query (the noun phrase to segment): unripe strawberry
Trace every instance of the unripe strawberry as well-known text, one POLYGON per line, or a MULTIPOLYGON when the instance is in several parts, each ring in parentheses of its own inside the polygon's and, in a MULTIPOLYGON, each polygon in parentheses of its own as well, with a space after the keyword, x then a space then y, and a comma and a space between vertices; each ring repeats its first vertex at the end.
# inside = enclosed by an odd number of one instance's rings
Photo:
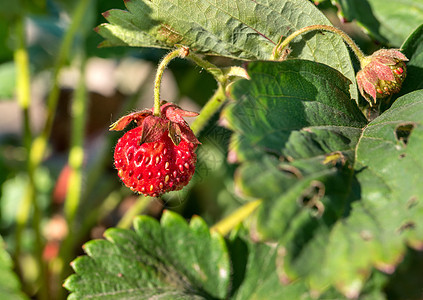
POLYGON ((368 101, 371 106, 376 103, 378 98, 384 98, 398 92, 406 76, 406 68, 405 61, 408 61, 407 57, 398 50, 396 49, 381 49, 371 55, 364 58, 361 62, 362 69, 358 72, 356 77, 358 86, 361 94, 368 101))
POLYGON ((122 130, 132 121, 136 122, 137 127, 127 132, 119 140, 115 148, 114 158, 115 166, 123 183, 133 190, 146 195, 155 197, 170 191, 180 190, 189 183, 195 171, 196 157, 195 151, 199 142, 183 118, 194 116, 198 113, 188 112, 171 103, 167 103, 161 106, 161 116, 154 116, 152 110, 145 110, 133 113, 123 117, 111 126, 111 130, 122 130))

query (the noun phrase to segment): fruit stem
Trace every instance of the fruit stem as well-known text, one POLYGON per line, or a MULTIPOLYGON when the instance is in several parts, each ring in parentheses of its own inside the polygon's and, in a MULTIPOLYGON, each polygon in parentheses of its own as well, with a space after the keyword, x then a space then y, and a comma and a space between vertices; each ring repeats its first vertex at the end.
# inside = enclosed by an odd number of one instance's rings
POLYGON ((179 57, 183 58, 188 55, 189 51, 187 47, 182 46, 177 49, 174 50, 169 53, 164 57, 163 58, 159 64, 156 74, 154 84, 154 107, 153 114, 156 116, 160 116, 160 106, 161 102, 160 97, 160 90, 161 82, 163 75, 164 71, 168 65, 174 58, 179 57))
POLYGON ((296 31, 284 39, 279 42, 274 49, 271 59, 275 60, 279 60, 283 51, 289 44, 293 39, 302 34, 307 32, 316 30, 321 31, 326 31, 334 33, 340 36, 344 41, 353 51, 360 62, 360 64, 365 57, 365 54, 361 51, 357 44, 343 31, 339 29, 332 26, 324 25, 312 25, 300 29, 296 31))
POLYGON ((247 203, 242 206, 237 210, 227 217, 220 221, 210 228, 210 231, 214 231, 218 232, 222 235, 226 235, 234 228, 240 223, 253 213, 262 202, 262 200, 258 200, 247 203))
POLYGON ((203 108, 198 117, 191 126, 191 128, 195 134, 199 133, 207 123, 208 121, 221 106, 225 99, 225 89, 229 82, 231 77, 245 78, 249 78, 244 68, 235 66, 230 68, 222 69, 197 55, 190 52, 188 47, 183 46, 179 46, 179 48, 167 54, 160 63, 157 70, 154 87, 154 105, 153 114, 156 116, 160 116, 160 107, 161 103, 160 96, 160 91, 161 81, 164 71, 171 60, 177 57, 186 58, 210 73, 216 80, 218 84, 218 88, 214 94, 203 108))
POLYGON ((228 80, 228 76, 238 76, 245 77, 245 70, 244 72, 234 69, 229 70, 237 73, 231 74, 233 73, 225 74, 223 70, 215 65, 195 54, 190 52, 188 47, 184 46, 178 46, 178 49, 174 50, 169 53, 163 58, 159 64, 156 74, 154 86, 154 107, 153 114, 156 116, 160 116, 160 106, 161 102, 160 97, 160 90, 161 82, 164 71, 171 60, 177 57, 186 58, 207 71, 212 74, 218 83, 225 85, 228 80))

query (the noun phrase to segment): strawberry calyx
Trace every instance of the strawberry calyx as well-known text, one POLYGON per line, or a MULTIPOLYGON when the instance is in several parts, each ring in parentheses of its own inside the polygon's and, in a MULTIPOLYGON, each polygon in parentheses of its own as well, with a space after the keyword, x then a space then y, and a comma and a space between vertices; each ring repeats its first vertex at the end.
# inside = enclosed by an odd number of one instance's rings
POLYGON ((405 62, 408 61, 407 57, 398 50, 396 49, 382 49, 373 53, 372 55, 364 57, 361 61, 361 65, 362 69, 358 72, 356 78, 359 89, 364 98, 369 102, 370 106, 377 103, 377 99, 384 98, 398 92, 401 88, 402 83, 406 76, 406 66, 405 62))
POLYGON ((193 144, 201 144, 196 137, 183 117, 194 117, 198 115, 198 113, 184 110, 175 104, 162 101, 160 117, 153 114, 153 109, 147 109, 131 113, 122 117, 117 121, 111 125, 109 130, 114 131, 120 131, 126 128, 132 121, 142 128, 140 144, 144 143, 157 141, 162 136, 164 132, 168 132, 169 136, 174 144, 178 145, 182 139, 193 144))

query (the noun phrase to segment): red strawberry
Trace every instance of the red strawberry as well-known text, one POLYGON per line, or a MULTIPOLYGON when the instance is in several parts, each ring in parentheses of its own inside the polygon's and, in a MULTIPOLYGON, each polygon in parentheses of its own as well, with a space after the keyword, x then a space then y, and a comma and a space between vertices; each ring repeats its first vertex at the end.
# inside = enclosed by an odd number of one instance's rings
POLYGON ((123 117, 111 126, 111 130, 122 130, 132 121, 136 122, 138 126, 124 134, 119 140, 116 146, 114 156, 115 166, 118 170, 118 175, 126 185, 134 191, 147 195, 155 197, 167 192, 182 189, 191 179, 195 171, 196 157, 195 150, 199 142, 183 118, 187 116, 196 116, 198 113, 188 112, 171 103, 167 103, 161 106, 161 116, 154 116, 151 109, 133 113, 123 117))

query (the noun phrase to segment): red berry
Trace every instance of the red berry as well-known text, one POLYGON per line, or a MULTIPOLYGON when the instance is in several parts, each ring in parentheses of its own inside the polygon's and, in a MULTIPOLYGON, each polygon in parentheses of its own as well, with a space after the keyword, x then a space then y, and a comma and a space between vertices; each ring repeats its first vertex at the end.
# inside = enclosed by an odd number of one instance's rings
POLYGON ((186 122, 181 117, 186 116, 193 116, 197 113, 186 112, 173 104, 169 103, 161 107, 162 116, 153 116, 151 109, 133 113, 123 117, 111 126, 111 130, 121 130, 132 121, 136 121, 139 126, 127 132, 119 140, 115 148, 114 159, 115 166, 123 183, 133 190, 146 195, 156 197, 169 191, 179 190, 189 183, 195 171, 196 157, 195 150, 199 143, 186 122))
POLYGON ((127 132, 117 143, 114 156, 115 166, 118 170, 118 175, 122 179, 123 183, 135 191, 154 197, 169 191, 181 190, 191 179, 195 171, 196 157, 195 151, 196 145, 182 140, 178 145, 174 145, 168 135, 168 131, 165 131, 162 137, 154 142, 144 143, 140 144, 142 133, 142 127, 137 127, 127 132))

